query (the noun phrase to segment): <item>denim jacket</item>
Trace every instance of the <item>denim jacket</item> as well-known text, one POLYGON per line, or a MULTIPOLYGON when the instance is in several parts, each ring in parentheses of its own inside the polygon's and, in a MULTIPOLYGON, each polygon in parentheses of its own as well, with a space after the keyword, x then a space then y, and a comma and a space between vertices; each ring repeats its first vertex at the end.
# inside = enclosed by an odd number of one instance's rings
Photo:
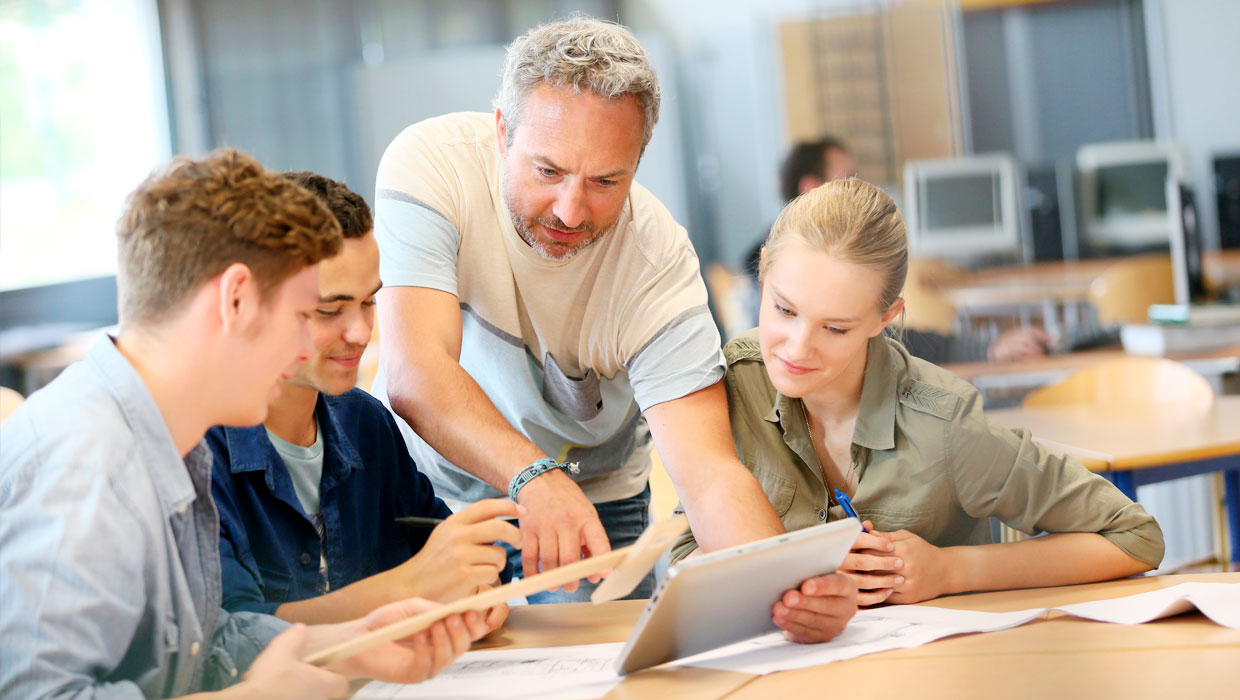
MULTIPOLYGON (((358 388, 338 396, 320 395, 315 411, 325 447, 320 496, 330 591, 402 564, 423 547, 430 530, 408 528, 394 522, 400 516, 448 517, 452 511, 436 496, 428 479, 418 471, 391 415, 381 403, 358 388)), ((273 613, 281 604, 317 596, 321 545, 316 529, 297 498, 289 472, 261 425, 247 428, 217 427, 208 431, 207 440, 215 456, 212 490, 220 511, 221 526, 220 549, 223 570, 224 606, 229 610, 273 613)))
POLYGON ((221 609, 218 520, 209 494, 211 454, 201 443, 182 459, 159 409, 139 374, 106 336, 81 360, 21 406, 0 429, 0 698, 163 698, 231 684, 286 623, 269 616, 249 613, 231 614, 221 609))

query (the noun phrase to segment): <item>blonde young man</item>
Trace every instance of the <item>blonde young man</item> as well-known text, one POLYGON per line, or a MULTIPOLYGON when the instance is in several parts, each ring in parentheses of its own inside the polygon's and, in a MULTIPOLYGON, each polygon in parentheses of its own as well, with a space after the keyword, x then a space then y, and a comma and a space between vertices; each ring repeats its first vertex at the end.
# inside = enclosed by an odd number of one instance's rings
MULTIPOLYGON (((526 508, 520 519, 523 546, 509 556, 528 575, 633 542, 648 523, 650 453, 652 437, 704 547, 712 550, 784 531, 760 486, 735 456, 723 400, 724 364, 698 261, 685 231, 653 195, 633 181, 639 160, 658 118, 659 83, 644 50, 626 28, 578 16, 535 28, 511 44, 494 114, 450 114, 413 125, 396 137, 382 159, 377 177, 376 229, 385 286, 379 297, 383 370, 375 385, 402 419, 413 456, 446 501, 471 502, 507 494, 526 508)), ((831 638, 853 612, 855 587, 838 575, 812 579, 772 608, 773 618, 794 638, 806 641, 831 638)), ((571 585, 562 592, 534 596, 534 602, 586 599, 591 587, 571 585)), ((649 596, 654 582, 649 576, 632 596, 649 596)))
POLYGON ((214 424, 248 425, 262 421, 290 364, 309 355, 305 322, 318 303, 317 264, 342 246, 339 225, 317 198, 240 153, 224 150, 197 161, 182 158, 155 172, 131 194, 118 226, 120 333, 99 339, 88 355, 27 401, 0 429, 0 684, 0 698, 163 698, 226 687, 221 696, 240 698, 320 698, 345 696, 348 678, 362 676, 411 682, 431 676, 467 648, 471 636, 486 631, 478 615, 451 618, 412 638, 382 646, 325 670, 299 662, 303 655, 431 607, 415 598, 388 605, 363 618, 335 625, 293 626, 267 615, 225 612, 221 605, 218 520, 210 494, 211 457, 202 435, 214 424))
MULTIPOLYGON (((517 506, 507 500, 487 500, 455 516, 436 495, 428 479, 417 470, 391 414, 375 399, 356 387, 359 362, 372 336, 375 296, 381 285, 371 212, 364 200, 342 183, 307 171, 284 176, 320 198, 340 224, 344 238, 342 252, 320 263, 318 303, 308 322, 313 351, 283 383, 261 426, 215 427, 206 436, 214 456, 213 495, 220 512, 224 608, 267 613, 293 622, 320 623, 353 619, 389 602, 415 596, 442 602, 457 599, 498 581, 507 557, 496 541, 520 542, 517 528, 495 517, 517 517, 517 506), (434 529, 404 527, 395 519, 406 515, 447 519, 434 529)), ((489 617, 488 627, 497 627, 507 614, 507 606, 498 606, 489 617)))

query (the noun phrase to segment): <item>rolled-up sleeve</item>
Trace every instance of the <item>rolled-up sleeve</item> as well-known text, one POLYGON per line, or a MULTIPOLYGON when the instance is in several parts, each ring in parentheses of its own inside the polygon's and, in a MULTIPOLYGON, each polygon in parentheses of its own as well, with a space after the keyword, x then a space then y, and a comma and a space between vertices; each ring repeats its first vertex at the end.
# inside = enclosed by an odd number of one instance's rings
POLYGON ((239 682, 241 676, 274 638, 289 627, 289 623, 269 615, 250 612, 239 612, 231 613, 221 610, 220 615, 211 644, 211 651, 205 669, 204 686, 209 689, 217 690, 239 682))
MULTIPOLYGON (((688 530, 676 540, 670 549, 669 556, 669 563, 675 564, 681 561, 699 548, 696 538, 691 530, 688 530)), ((684 512, 682 507, 678 506, 676 510, 678 514, 684 512)))
POLYGON ((962 508, 973 517, 997 517, 1011 527, 1027 534, 1042 532, 1092 532, 1102 535, 1131 557, 1153 567, 1158 567, 1164 553, 1164 539, 1159 525, 1143 507, 1127 498, 1118 488, 1071 457, 1054 453, 1035 443, 1028 430, 1011 430, 993 423, 982 414, 979 400, 966 401, 953 425, 948 463, 962 508))

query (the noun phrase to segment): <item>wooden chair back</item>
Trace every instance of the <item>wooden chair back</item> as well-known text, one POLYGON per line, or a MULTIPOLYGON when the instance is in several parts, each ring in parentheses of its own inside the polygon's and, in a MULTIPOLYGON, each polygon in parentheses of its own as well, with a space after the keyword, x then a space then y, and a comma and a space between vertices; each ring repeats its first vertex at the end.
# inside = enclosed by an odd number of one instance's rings
POLYGON ((748 298, 753 292, 753 278, 743 272, 736 270, 716 261, 707 264, 704 277, 712 304, 721 324, 725 342, 750 329, 755 325, 755 315, 747 302, 748 298))
POLYGON ((905 301, 903 324, 906 328, 922 331, 932 331, 943 334, 951 334, 956 313, 955 306, 941 296, 936 290, 936 285, 959 278, 963 273, 945 262, 935 259, 915 259, 910 259, 905 286, 901 294, 905 301))
POLYGON ((379 367, 379 332, 376 318, 370 341, 360 358, 357 382, 356 386, 369 393, 371 389, 379 367))
POLYGON ((661 460, 656 449, 652 447, 651 452, 652 467, 649 479, 649 483, 651 491, 651 502, 650 506, 652 521, 657 522, 671 517, 679 501, 674 485, 661 460))
POLYGON ((1192 413, 1208 412, 1214 400, 1214 393, 1209 383, 1199 374, 1182 364, 1165 358, 1132 356, 1100 362, 1074 371, 1058 383, 1042 387, 1030 393, 1023 401, 1024 407, 1045 407, 1072 404, 1090 404, 1104 410, 1127 411, 1158 407, 1172 407, 1192 413))
POLYGON ((1099 322, 1105 325, 1148 322, 1148 307, 1153 304, 1169 304, 1175 302, 1174 287, 1171 259, 1166 254, 1136 257, 1124 260, 1108 268, 1091 284, 1089 297, 1096 309, 1099 322))
POLYGON ((0 386, 0 423, 6 421, 11 414, 25 401, 20 393, 8 387, 0 386))

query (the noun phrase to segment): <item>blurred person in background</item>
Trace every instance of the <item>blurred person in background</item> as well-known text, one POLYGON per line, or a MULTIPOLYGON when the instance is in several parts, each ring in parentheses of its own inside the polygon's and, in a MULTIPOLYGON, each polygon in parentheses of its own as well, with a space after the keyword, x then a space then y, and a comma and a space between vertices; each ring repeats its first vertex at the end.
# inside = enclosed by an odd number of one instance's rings
MULTIPOLYGON (((1040 357, 1046 354, 1050 339, 1043 329, 1031 325, 1005 331, 993 337, 989 334, 946 334, 928 330, 900 328, 902 341, 911 354, 933 363, 967 362, 982 361, 1008 362, 1040 357)), ((835 138, 828 136, 817 140, 800 142, 790 149, 780 168, 780 192, 785 204, 824 183, 857 175, 855 163, 843 143, 835 138)), ((744 267, 753 280, 756 289, 761 247, 766 239, 766 234, 745 256, 744 267)))

